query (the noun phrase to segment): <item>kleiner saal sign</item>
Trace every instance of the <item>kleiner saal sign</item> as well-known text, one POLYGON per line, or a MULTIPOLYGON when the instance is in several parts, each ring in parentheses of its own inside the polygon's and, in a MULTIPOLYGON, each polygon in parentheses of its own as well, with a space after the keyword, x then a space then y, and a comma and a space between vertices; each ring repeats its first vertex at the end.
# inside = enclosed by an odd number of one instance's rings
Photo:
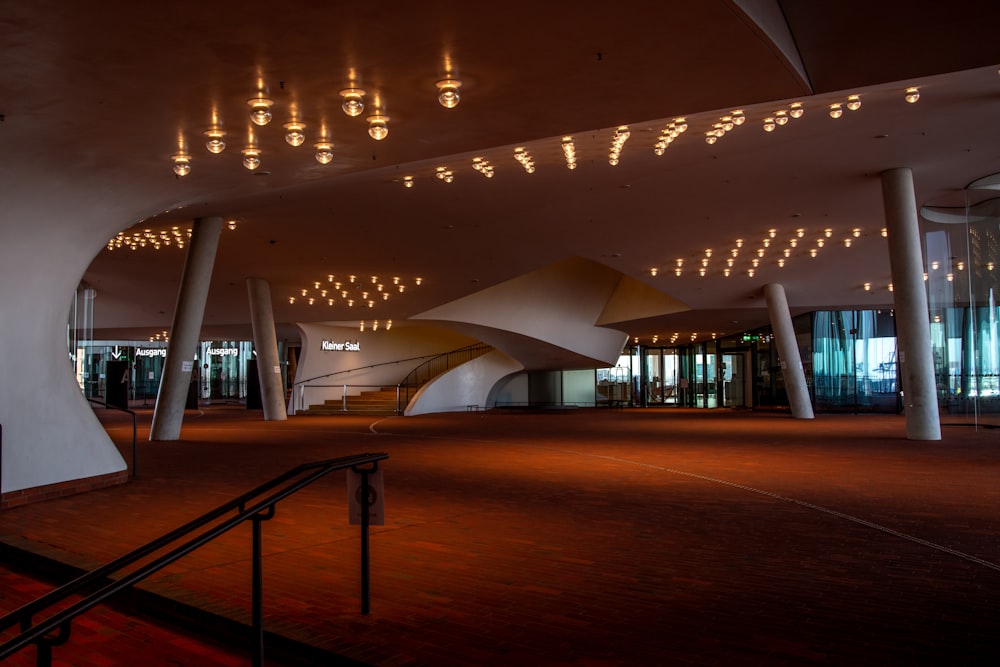
POLYGON ((347 352, 360 352, 360 342, 356 340, 354 341, 346 341, 340 342, 324 339, 321 344, 322 351, 347 352))

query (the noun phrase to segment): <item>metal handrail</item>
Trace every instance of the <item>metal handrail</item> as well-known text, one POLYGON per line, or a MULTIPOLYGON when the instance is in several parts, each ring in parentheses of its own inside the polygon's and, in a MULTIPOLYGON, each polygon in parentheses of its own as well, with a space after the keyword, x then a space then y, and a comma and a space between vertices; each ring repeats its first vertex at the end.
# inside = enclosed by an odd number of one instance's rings
POLYGON ((93 403, 104 406, 106 408, 113 409, 125 412, 132 416, 133 427, 132 450, 132 477, 135 478, 137 471, 137 416, 134 411, 116 406, 87 396, 87 400, 93 403))
POLYGON ((455 350, 433 356, 422 364, 414 368, 397 386, 397 413, 401 413, 403 405, 408 404, 410 400, 410 389, 416 389, 427 383, 431 378, 489 352, 494 349, 491 345, 480 342, 455 350), (443 367, 438 370, 432 370, 432 365, 438 361, 443 367))
POLYGON ((317 380, 335 376, 383 366, 398 364, 441 356, 440 354, 430 354, 409 358, 377 363, 350 369, 336 371, 315 377, 302 380, 297 380, 291 385, 294 386, 317 380))
MULTIPOLYGON (((185 555, 222 535, 246 520, 253 520, 253 572, 252 611, 255 642, 253 649, 253 666, 260 667, 263 659, 263 634, 261 600, 261 576, 260 522, 272 518, 277 503, 333 471, 349 468, 362 475, 363 487, 367 487, 369 475, 377 471, 378 462, 388 458, 388 453, 367 453, 299 465, 246 493, 239 496, 172 531, 68 583, 0 618, 0 631, 20 623, 22 633, 0 646, 0 661, 31 644, 37 644, 37 665, 51 666, 52 648, 69 640, 72 620, 120 591, 141 581, 185 555), (132 572, 106 583, 110 575, 133 563, 164 549, 184 537, 233 510, 237 513, 132 572), (33 625, 33 617, 87 586, 96 583, 103 583, 101 588, 45 620, 33 625), (286 485, 248 507, 251 500, 282 485, 286 485), (370 463, 372 468, 360 468, 370 463)), ((367 557, 368 505, 362 504, 362 613, 368 613, 368 563, 363 561, 367 557)))

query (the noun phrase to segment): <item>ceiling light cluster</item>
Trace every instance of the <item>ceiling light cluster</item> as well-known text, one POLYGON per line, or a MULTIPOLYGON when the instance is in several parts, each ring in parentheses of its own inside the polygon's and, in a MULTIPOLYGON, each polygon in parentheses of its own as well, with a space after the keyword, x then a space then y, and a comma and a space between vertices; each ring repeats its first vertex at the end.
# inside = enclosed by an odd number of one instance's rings
POLYGON ((800 119, 804 114, 804 108, 801 102, 794 102, 789 105, 787 109, 783 108, 774 111, 772 115, 765 117, 763 121, 762 127, 765 132, 772 132, 778 127, 782 127, 788 124, 791 119, 800 119))
MULTIPOLYGON (((758 246, 748 252, 744 249, 748 242, 744 239, 736 239, 731 248, 720 254, 711 248, 706 248, 697 258, 697 272, 700 277, 721 273, 723 277, 730 277, 735 272, 740 271, 753 278, 759 269, 772 264, 784 269, 793 254, 804 255, 814 258, 818 256, 820 249, 828 245, 827 241, 835 234, 833 228, 827 228, 818 233, 815 241, 811 246, 805 241, 806 229, 800 228, 784 233, 775 228, 770 228, 762 236, 758 246), (737 265, 740 255, 745 255, 742 268, 737 265), (778 236, 786 236, 787 242, 781 242, 778 236), (713 260, 716 268, 712 268, 713 260)), ((851 248, 863 235, 861 228, 852 228, 844 234, 842 246, 851 248)), ((684 276, 685 258, 679 256, 675 261, 673 272, 676 277, 684 276)), ((647 270, 652 277, 659 275, 661 267, 653 267, 647 270)))
MULTIPOLYGON (((377 332, 380 328, 380 324, 379 320, 373 320, 368 326, 373 332, 377 332)), ((386 321, 383 327, 385 331, 391 330, 392 326, 392 319, 386 321)), ((362 319, 359 324, 359 331, 363 332, 366 331, 366 322, 362 319)))
POLYGON ((855 111, 861 108, 861 100, 859 94, 852 94, 848 96, 846 103, 834 103, 829 105, 829 114, 832 119, 840 119, 843 115, 844 107, 851 111, 855 111))
POLYGON ((718 121, 713 124, 712 129, 705 133, 705 141, 710 145, 714 144, 719 139, 725 136, 726 133, 743 124, 746 120, 743 110, 737 109, 727 115, 720 117, 718 121))
MULTIPOLYGON (((400 276, 393 276, 389 279, 381 279, 376 275, 370 275, 370 282, 362 279, 356 274, 339 277, 334 274, 329 274, 323 279, 313 281, 310 287, 300 288, 294 295, 290 295, 287 300, 290 305, 298 304, 317 305, 330 307, 341 304, 351 308, 355 306, 373 308, 380 301, 388 301, 392 293, 403 294, 408 288, 407 284, 400 276)), ((411 283, 416 286, 422 285, 422 277, 415 277, 411 283)))
POLYGON ((530 174, 534 173, 535 169, 535 165, 530 153, 523 147, 517 147, 514 151, 514 157, 521 165, 526 172, 530 174))
POLYGON ((609 154, 609 165, 616 166, 619 162, 622 149, 630 137, 630 131, 628 126, 622 125, 615 129, 612 139, 612 142, 609 154))
POLYGON ((577 161, 575 145, 572 136, 564 136, 561 141, 561 145, 566 163, 568 169, 573 170, 577 167, 577 161))
MULTIPOLYGON (((192 235, 192 229, 188 227, 173 226, 156 228, 146 228, 129 233, 127 230, 119 232, 116 236, 108 241, 106 248, 110 251, 127 248, 131 250, 137 250, 149 248, 156 250, 166 247, 174 247, 183 249, 192 235)), ((238 222, 230 219, 227 223, 227 229, 235 230, 238 222)))
MULTIPOLYGON (((268 94, 262 80, 258 85, 258 91, 244 103, 249 107, 249 119, 253 126, 260 128, 269 125, 274 118, 276 103, 268 94)), ((348 117, 354 118, 362 116, 366 109, 368 92, 358 86, 353 71, 349 77, 349 85, 340 90, 341 108, 348 117)), ((389 134, 389 118, 384 111, 384 105, 376 94, 372 106, 372 113, 364 117, 369 136, 376 141, 384 140, 389 134)), ((445 78, 436 82, 437 98, 441 105, 449 109, 455 108, 460 100, 461 81, 449 72, 445 78)), ((213 110, 211 127, 204 131, 206 151, 214 155, 222 154, 226 148, 226 132, 220 123, 218 114, 213 110)), ((285 141, 291 146, 298 147, 306 143, 306 125, 297 115, 293 107, 287 120, 283 125, 285 141)), ((330 164, 333 158, 333 144, 328 137, 325 125, 321 125, 317 139, 314 144, 316 160, 321 164, 330 164)), ((184 148, 184 143, 182 138, 178 143, 179 150, 171 156, 172 169, 179 178, 187 175, 192 171, 191 156, 184 148)), ((252 172, 260 167, 262 151, 254 141, 251 130, 249 143, 241 150, 244 167, 252 172)))
MULTIPOLYGON (((454 178, 453 172, 446 167, 437 167, 435 173, 436 177, 444 182, 449 184, 453 182, 454 178)), ((405 186, 405 179, 404 184, 405 186)))
POLYGON ((477 171, 487 178, 492 178, 494 175, 494 169, 488 160, 480 157, 475 157, 473 160, 473 169, 477 171))
POLYGON ((678 117, 668 124, 660 134, 654 148, 654 153, 659 156, 664 154, 667 148, 677 137, 688 129, 688 125, 686 119, 682 117, 678 117))

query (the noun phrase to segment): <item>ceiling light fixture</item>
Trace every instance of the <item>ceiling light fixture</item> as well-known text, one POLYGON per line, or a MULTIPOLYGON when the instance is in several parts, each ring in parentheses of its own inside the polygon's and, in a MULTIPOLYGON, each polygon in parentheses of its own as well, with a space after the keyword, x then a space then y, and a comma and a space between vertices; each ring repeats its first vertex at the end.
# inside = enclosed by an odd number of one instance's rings
POLYGON ((912 104, 917 102, 920 97, 920 93, 918 87, 910 87, 905 90, 904 96, 905 102, 912 104))
POLYGON ((460 100, 459 89, 462 85, 461 81, 451 78, 447 78, 439 81, 435 84, 438 89, 438 100, 441 105, 448 109, 454 108, 458 105, 460 100))
POLYGON ((801 118, 804 113, 804 108, 801 102, 795 102, 790 104, 789 109, 789 114, 791 118, 796 119, 801 118))
POLYGON ((213 154, 218 154, 224 151, 226 145, 224 139, 225 134, 220 128, 214 127, 205 131, 204 134, 207 138, 205 146, 208 151, 213 154))
POLYGON ((173 164, 173 171, 177 176, 182 177, 187 175, 191 172, 190 156, 183 152, 179 152, 171 157, 173 164))
POLYGON ((843 114, 843 110, 842 105, 838 103, 833 104, 829 105, 829 114, 831 118, 835 119, 839 119, 843 114))
POLYGON ((775 123, 779 126, 783 126, 787 124, 789 120, 788 112, 785 110, 779 110, 775 112, 775 123))
POLYGON ((314 144, 315 152, 314 158, 321 164, 329 164, 333 159, 333 144, 324 140, 314 144))
POLYGON ((242 164, 247 170, 252 171, 256 170, 261 165, 260 154, 260 150, 254 146, 248 146, 241 151, 243 157, 242 164))
POLYGON ((776 126, 775 118, 771 117, 766 117, 763 122, 763 128, 765 132, 772 132, 775 130, 776 126))
POLYGON ((847 106, 848 110, 855 111, 861 108, 861 103, 860 96, 856 94, 853 94, 848 97, 847 106))
POLYGON ((383 140, 387 136, 389 131, 387 125, 389 117, 377 112, 365 118, 369 125, 368 133, 374 140, 379 141, 383 140))
POLYGON ((259 126, 265 126, 272 120, 272 113, 270 108, 273 104, 273 100, 263 97, 263 94, 259 94, 258 97, 249 99, 246 103, 251 107, 250 118, 253 123, 259 126))
POLYGON ((746 119, 744 111, 740 109, 736 109, 731 112, 732 121, 734 125, 739 126, 743 124, 746 119))
POLYGON ((412 188, 414 185, 414 181, 412 176, 403 176, 403 184, 405 188, 412 188))
POLYGON ((365 107, 363 97, 366 91, 358 88, 351 87, 338 91, 343 98, 342 109, 345 114, 351 117, 358 117, 363 111, 365 107))
POLYGON ((305 141, 305 136, 303 131, 306 125, 294 120, 284 124, 284 129, 286 130, 285 139, 286 143, 294 147, 301 146, 305 141))

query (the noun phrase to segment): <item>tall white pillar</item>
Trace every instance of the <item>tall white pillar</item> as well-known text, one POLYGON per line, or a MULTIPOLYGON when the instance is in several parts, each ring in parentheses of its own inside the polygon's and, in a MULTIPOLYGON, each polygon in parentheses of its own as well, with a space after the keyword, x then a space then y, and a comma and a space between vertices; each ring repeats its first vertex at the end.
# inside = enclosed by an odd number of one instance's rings
POLYGON ((781 284, 771 283, 764 286, 764 294, 780 362, 791 411, 793 417, 803 419, 813 419, 814 415, 796 338, 784 288, 781 284))
POLYGON ((194 364, 194 357, 199 339, 217 249, 223 221, 220 216, 194 220, 191 237, 181 279, 158 395, 150 430, 149 440, 179 440, 185 406, 194 364))
POLYGON ((897 168, 882 172, 881 177, 893 290, 897 345, 907 437, 914 440, 941 440, 941 434, 929 323, 929 312, 923 276, 924 272, 912 174, 910 168, 897 168))
POLYGON ((269 284, 265 280, 258 278, 248 278, 247 283, 259 381, 264 419, 278 421, 287 419, 281 376, 276 333, 269 284))

